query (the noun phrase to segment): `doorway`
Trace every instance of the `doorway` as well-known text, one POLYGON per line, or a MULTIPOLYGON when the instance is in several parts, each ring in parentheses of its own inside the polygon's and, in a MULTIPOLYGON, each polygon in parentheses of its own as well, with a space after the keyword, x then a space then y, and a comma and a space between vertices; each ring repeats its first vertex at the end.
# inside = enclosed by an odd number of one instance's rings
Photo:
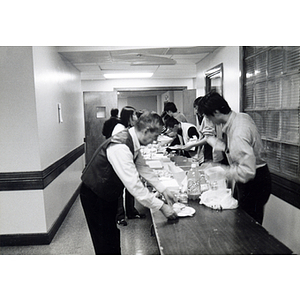
POLYGON ((85 142, 86 163, 87 165, 96 150, 105 140, 105 138, 102 134, 102 130, 104 122, 110 117, 110 112, 112 108, 117 108, 118 103, 117 98, 117 92, 113 91, 114 92, 84 92, 83 95, 84 105, 85 127, 85 142))
POLYGON ((179 110, 186 115, 189 123, 196 124, 196 119, 193 110, 193 102, 196 97, 196 89, 189 90, 185 87, 166 87, 162 88, 148 88, 126 89, 116 89, 111 92, 83 92, 85 124, 85 143, 86 163, 87 165, 96 150, 105 140, 105 138, 102 134, 103 123, 110 117, 110 112, 112 108, 119 108, 119 112, 125 105, 130 105, 138 109, 147 109, 151 111, 155 111, 159 114, 161 114, 163 110, 163 104, 167 98, 166 95, 168 95, 168 101, 174 102, 179 110))

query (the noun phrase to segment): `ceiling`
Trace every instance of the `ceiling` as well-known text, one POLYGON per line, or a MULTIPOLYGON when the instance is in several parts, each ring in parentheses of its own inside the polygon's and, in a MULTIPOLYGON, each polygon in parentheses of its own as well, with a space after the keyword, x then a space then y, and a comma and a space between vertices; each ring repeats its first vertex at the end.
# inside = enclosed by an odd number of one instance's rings
POLYGON ((153 73, 151 79, 190 79, 196 77, 196 64, 218 48, 218 46, 167 47, 123 46, 58 46, 58 51, 61 55, 75 66, 81 73, 81 80, 109 80, 104 77, 104 74, 119 73, 142 73, 146 72, 153 73))

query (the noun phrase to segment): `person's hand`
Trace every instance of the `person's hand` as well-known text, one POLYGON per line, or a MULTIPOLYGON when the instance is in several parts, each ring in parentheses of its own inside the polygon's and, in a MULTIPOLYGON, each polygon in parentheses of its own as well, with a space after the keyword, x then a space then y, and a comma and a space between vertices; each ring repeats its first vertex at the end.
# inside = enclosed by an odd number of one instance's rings
POLYGON ((182 150, 183 146, 184 145, 177 144, 173 146, 170 147, 176 150, 182 150))
POLYGON ((207 143, 213 148, 214 148, 217 142, 217 138, 213 136, 206 136, 205 138, 207 143))
POLYGON ((173 206, 171 205, 175 202, 177 202, 174 196, 174 193, 176 193, 168 188, 167 187, 163 193, 162 193, 168 205, 173 206))
POLYGON ((215 131, 213 129, 209 128, 205 128, 201 131, 202 135, 207 136, 214 136, 215 135, 215 131))
POLYGON ((171 131, 168 131, 164 134, 168 136, 168 137, 175 138, 177 134, 175 132, 171 131))
POLYGON ((217 138, 213 136, 208 136, 205 138, 207 142, 214 150, 225 151, 226 146, 224 142, 223 142, 217 138))
POLYGON ((187 151, 188 151, 194 147, 196 147, 194 146, 198 143, 188 143, 190 144, 183 145, 181 149, 187 151))
POLYGON ((178 217, 176 213, 171 206, 167 205, 168 204, 163 204, 163 205, 160 209, 162 213, 163 213, 166 218, 171 219, 177 219, 178 217))
POLYGON ((229 170, 230 172, 230 166, 225 165, 217 163, 214 163, 214 167, 219 167, 219 171, 218 169, 220 175, 225 177, 227 180, 231 180, 232 179, 229 170))

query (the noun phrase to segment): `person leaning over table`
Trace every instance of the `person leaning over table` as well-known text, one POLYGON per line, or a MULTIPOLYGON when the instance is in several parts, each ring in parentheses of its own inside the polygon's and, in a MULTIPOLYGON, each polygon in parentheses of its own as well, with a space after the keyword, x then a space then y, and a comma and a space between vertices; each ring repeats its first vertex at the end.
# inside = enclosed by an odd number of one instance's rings
POLYGON ((215 149, 221 150, 225 151, 228 160, 229 166, 223 166, 227 179, 235 181, 234 197, 238 200, 239 206, 243 209, 259 223, 262 224, 264 212, 264 207, 268 200, 271 193, 271 176, 266 162, 263 157, 265 153, 260 135, 254 122, 248 114, 244 113, 237 113, 232 111, 226 100, 222 96, 215 92, 211 92, 203 97, 198 105, 198 113, 203 114, 216 125, 223 124, 222 132, 227 136, 227 142, 225 143, 215 137, 211 136, 206 138, 208 143, 215 149))
POLYGON ((156 211, 160 210, 167 219, 176 219, 177 215, 172 208, 171 205, 174 199, 171 190, 163 185, 150 167, 145 162, 140 151, 141 145, 147 145, 155 141, 161 132, 163 123, 159 115, 155 113, 144 112, 136 122, 135 126, 120 132, 104 142, 95 152, 90 162, 84 170, 81 178, 82 182, 80 193, 81 201, 96 254, 121 254, 120 241, 120 232, 116 224, 115 220, 118 204, 118 199, 123 191, 124 185, 132 195, 143 205, 156 211), (159 192, 165 197, 166 203, 158 198, 145 187, 141 181, 140 176, 142 177, 159 192))
POLYGON ((187 119, 183 113, 179 112, 178 111, 176 106, 174 102, 166 102, 164 106, 164 111, 165 111, 167 115, 176 119, 180 122, 188 122, 187 119))
POLYGON ((199 97, 194 100, 194 111, 196 115, 199 124, 197 128, 200 134, 199 139, 194 143, 192 143, 187 146, 183 147, 183 150, 187 151, 194 147, 198 147, 198 159, 200 164, 204 162, 208 162, 213 161, 211 162, 218 163, 228 165, 227 159, 223 151, 215 150, 207 143, 205 137, 214 136, 219 137, 217 138, 222 139, 222 124, 215 125, 207 118, 203 115, 199 115, 198 110, 198 104, 203 97, 199 97))
MULTIPOLYGON (((204 128, 206 128, 205 124, 205 120, 203 115, 199 115, 198 112, 198 104, 202 97, 199 97, 194 100, 193 106, 194 110, 194 114, 196 115, 196 126, 200 134, 200 137, 198 141, 198 153, 199 163, 200 163, 213 160, 212 151, 212 147, 203 140, 204 136, 205 137, 203 133, 204 128)), ((213 130, 211 127, 211 131, 213 130)))
MULTIPOLYGON (((180 145, 180 149, 181 149, 190 142, 190 140, 194 138, 199 139, 199 133, 195 125, 185 122, 180 122, 176 119, 174 117, 170 117, 166 119, 165 125, 168 130, 178 136, 171 142, 170 146, 180 145)), ((189 151, 184 151, 183 155, 189 157, 194 157, 197 153, 197 149, 189 149, 189 151)))
MULTIPOLYGON (((131 106, 126 106, 121 109, 120 118, 121 122, 116 125, 112 132, 112 136, 128 128, 128 129, 135 125, 137 120, 136 109, 131 106)), ((141 218, 145 218, 147 216, 144 214, 140 214, 134 206, 135 204, 135 200, 133 196, 129 193, 127 189, 125 189, 125 202, 126 214, 129 219, 141 218)), ((123 199, 123 192, 118 201, 118 209, 116 219, 118 225, 128 226, 125 218, 125 213, 123 199)))

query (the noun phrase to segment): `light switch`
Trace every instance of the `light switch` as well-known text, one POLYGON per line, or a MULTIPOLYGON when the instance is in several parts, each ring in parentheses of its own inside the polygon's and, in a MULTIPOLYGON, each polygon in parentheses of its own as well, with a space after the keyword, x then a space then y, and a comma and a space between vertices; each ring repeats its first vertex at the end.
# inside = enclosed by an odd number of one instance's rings
POLYGON ((58 121, 59 123, 63 123, 62 112, 61 103, 58 103, 58 121))

